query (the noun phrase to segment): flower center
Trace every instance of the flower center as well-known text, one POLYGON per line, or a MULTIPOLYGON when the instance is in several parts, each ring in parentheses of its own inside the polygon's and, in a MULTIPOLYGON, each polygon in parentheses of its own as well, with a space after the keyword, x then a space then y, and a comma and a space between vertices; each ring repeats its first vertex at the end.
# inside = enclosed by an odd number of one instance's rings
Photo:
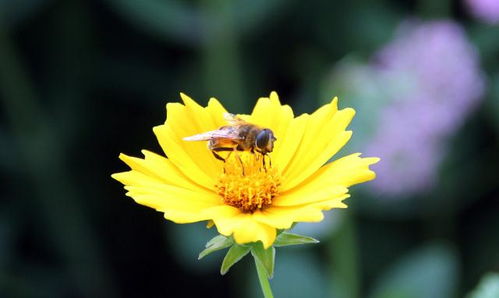
POLYGON ((216 186, 218 194, 223 198, 225 204, 236 207, 246 213, 251 213, 259 209, 263 209, 271 205, 273 199, 278 193, 278 188, 280 184, 279 174, 276 169, 271 167, 269 156, 263 156, 257 153, 241 152, 234 152, 224 161, 224 171, 220 176, 219 181, 216 186))

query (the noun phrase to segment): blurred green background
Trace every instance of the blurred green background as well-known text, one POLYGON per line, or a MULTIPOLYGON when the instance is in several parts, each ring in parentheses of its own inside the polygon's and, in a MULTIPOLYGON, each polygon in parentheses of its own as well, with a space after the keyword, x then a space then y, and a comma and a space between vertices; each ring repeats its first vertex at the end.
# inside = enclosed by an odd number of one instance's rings
POLYGON ((128 169, 117 157, 120 152, 138 156, 143 148, 162 153, 150 128, 165 121, 165 103, 178 100, 180 90, 203 104, 214 95, 233 113, 249 113, 257 98, 274 91, 298 113, 310 112, 338 94, 341 107, 351 106, 357 110, 352 143, 340 153, 364 152, 383 159, 376 168, 380 179, 354 189, 347 210, 332 210, 322 224, 297 224, 296 231, 320 238, 320 245, 278 249, 273 286, 275 297, 403 298, 422 297, 499 297, 498 282, 499 262, 499 9, 495 1, 367 0, 333 1, 263 0, 142 0, 0 0, 0 297, 261 297, 251 259, 242 261, 223 277, 218 274, 222 252, 197 261, 197 255, 215 231, 205 229, 204 224, 174 225, 153 210, 138 205, 125 196, 121 185, 110 178, 110 174, 128 169))

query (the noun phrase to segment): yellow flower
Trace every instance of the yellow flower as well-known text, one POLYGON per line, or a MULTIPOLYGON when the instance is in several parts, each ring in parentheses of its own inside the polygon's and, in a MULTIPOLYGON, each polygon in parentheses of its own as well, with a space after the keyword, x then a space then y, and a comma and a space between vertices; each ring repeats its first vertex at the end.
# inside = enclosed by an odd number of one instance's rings
POLYGON ((208 220, 209 225, 214 224, 220 234, 233 237, 238 244, 261 241, 265 248, 271 246, 276 237, 276 229, 289 229, 294 222, 320 222, 323 218, 323 210, 347 207, 342 201, 349 196, 347 187, 376 178, 375 173, 369 169, 369 165, 376 163, 379 158, 361 158, 359 153, 349 155, 325 165, 328 160, 344 146, 351 136, 351 131, 345 130, 356 112, 350 108, 338 110, 336 98, 313 113, 294 117, 292 109, 287 105, 281 105, 276 93, 272 92, 269 98, 260 98, 251 115, 239 115, 245 120, 260 127, 271 129, 276 137, 274 149, 266 158, 265 165, 259 153, 236 152, 228 157, 225 162, 216 159, 207 147, 206 142, 187 142, 182 138, 219 128, 227 124, 223 116, 227 110, 213 97, 206 107, 202 107, 182 93, 183 103, 167 103, 167 121, 153 130, 167 158, 143 149, 144 159, 120 154, 120 158, 130 167, 130 171, 113 174, 113 178, 124 184, 128 195, 138 203, 163 212, 165 218, 177 223, 189 223, 208 220))

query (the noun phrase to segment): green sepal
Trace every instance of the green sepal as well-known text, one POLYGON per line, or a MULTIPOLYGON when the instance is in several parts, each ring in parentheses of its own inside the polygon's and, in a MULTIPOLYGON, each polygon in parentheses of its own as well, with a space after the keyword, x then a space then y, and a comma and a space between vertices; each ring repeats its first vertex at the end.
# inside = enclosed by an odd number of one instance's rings
POLYGON ((275 260, 275 253, 276 251, 274 247, 272 246, 266 249, 265 250, 261 241, 252 244, 251 251, 252 255, 255 259, 255 261, 260 262, 263 266, 265 268, 266 274, 268 279, 271 279, 273 276, 275 260))
POLYGON ((214 252, 228 247, 232 245, 233 241, 232 237, 228 237, 221 235, 217 235, 206 243, 205 247, 207 247, 199 254, 198 259, 199 260, 208 255, 214 252))
POLYGON ((293 245, 308 244, 315 244, 320 242, 318 240, 311 237, 295 234, 286 232, 282 232, 277 236, 273 246, 278 247, 293 245))
POLYGON ((223 275, 227 273, 231 267, 244 257, 251 250, 250 246, 243 245, 239 245, 235 243, 234 242, 232 246, 231 246, 223 260, 220 272, 223 275))

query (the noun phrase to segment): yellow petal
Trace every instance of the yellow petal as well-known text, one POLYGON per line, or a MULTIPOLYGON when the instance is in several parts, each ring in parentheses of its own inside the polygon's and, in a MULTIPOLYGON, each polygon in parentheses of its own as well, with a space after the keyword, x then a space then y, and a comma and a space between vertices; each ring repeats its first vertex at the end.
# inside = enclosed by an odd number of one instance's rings
POLYGON ((236 208, 228 205, 221 205, 217 206, 213 206, 202 211, 204 215, 209 216, 212 220, 219 219, 230 218, 236 216, 237 216, 242 213, 239 209, 236 208))
POLYGON ((164 212, 166 218, 178 223, 184 223, 201 221, 210 219, 210 217, 204 214, 202 211, 221 203, 217 196, 202 195, 198 192, 163 184, 153 183, 145 177, 131 177, 132 175, 137 176, 145 175, 132 171, 130 172, 115 174, 115 178, 123 181, 140 179, 142 184, 137 186, 133 185, 124 187, 128 190, 127 195, 131 197, 139 204, 153 208, 158 211, 164 212), (127 178, 119 176, 129 176, 127 178))
POLYGON ((175 134, 169 126, 165 125, 162 125, 154 127, 154 131, 160 144, 160 145, 170 161, 186 176, 196 183, 207 188, 212 188, 216 182, 214 176, 209 175, 205 170, 202 165, 212 161, 202 151, 209 151, 205 145, 197 143, 189 145, 181 143, 181 140, 175 134), (196 157, 199 153, 199 160, 194 160, 196 157))
POLYGON ((327 200, 336 198, 337 199, 343 198, 348 191, 347 187, 339 186, 334 186, 326 185, 322 184, 321 187, 311 191, 308 189, 301 191, 295 191, 287 193, 284 193, 275 198, 274 199, 272 205, 275 206, 295 206, 300 205, 311 204, 327 200))
POLYGON ((141 150, 145 157, 144 159, 128 156, 124 154, 120 154, 119 158, 125 162, 132 169, 139 172, 156 179, 161 182, 172 185, 190 189, 198 189, 201 191, 206 191, 208 189, 202 188, 187 177, 181 172, 166 158, 152 152, 145 150, 141 150))
POLYGON ((290 164, 283 173, 283 191, 289 190, 307 178, 316 171, 344 146, 352 134, 344 130, 350 122, 355 113, 353 109, 349 108, 337 111, 337 99, 334 99, 331 103, 322 107, 311 115, 306 128, 298 150, 294 156, 290 164))
POLYGON ((214 158, 210 150, 208 150, 206 141, 192 142, 184 141, 183 138, 208 131, 218 129, 223 120, 223 113, 226 111, 216 99, 211 99, 208 106, 204 108, 200 106, 191 99, 182 93, 181 96, 185 104, 171 103, 167 104, 167 120, 165 124, 155 127, 154 131, 162 148, 168 157, 186 176, 191 177, 197 183, 209 188, 214 185, 214 173, 219 173, 222 168, 222 163, 214 158))
POLYGON ((379 158, 362 158, 358 154, 352 154, 334 161, 323 167, 313 175, 296 187, 282 194, 274 199, 273 205, 278 206, 288 206, 315 203, 328 199, 333 200, 343 198, 348 191, 347 187, 374 179, 376 174, 368 168, 369 166, 379 161, 379 158))
MULTIPOLYGON (((196 196, 195 194, 183 194, 180 192, 175 193, 178 195, 183 195, 182 200, 186 200, 183 202, 176 202, 174 197, 164 197, 165 192, 161 193, 158 191, 145 194, 141 193, 135 193, 133 188, 127 195, 133 198, 137 203, 154 209, 164 213, 165 218, 166 218, 177 223, 189 223, 207 220, 211 218, 207 216, 204 216, 201 211, 212 206, 212 204, 198 201, 190 200, 196 196)), ((173 194, 176 192, 170 192, 173 194)))
POLYGON ((212 120, 216 127, 218 128, 222 126, 227 125, 227 123, 223 116, 223 115, 228 112, 226 110, 216 98, 210 98, 209 102, 208 100, 208 105, 206 109, 208 110, 212 118, 212 120))
POLYGON ((274 144, 274 151, 270 154, 272 159, 273 166, 279 168, 284 168, 296 149, 298 144, 296 141, 297 136, 301 139, 300 130, 302 134, 304 128, 301 121, 294 121, 294 117, 292 109, 287 105, 281 105, 277 93, 272 92, 269 98, 260 98, 256 104, 251 115, 244 118, 249 122, 255 124, 263 128, 268 128, 272 130, 277 140, 274 144))
MULTIPOLYGON (((185 104, 184 109, 184 116, 188 116, 187 120, 192 123, 189 124, 196 127, 191 131, 198 132, 204 132, 208 130, 215 129, 219 128, 220 123, 224 122, 223 114, 227 112, 220 103, 214 98, 210 98, 210 103, 207 107, 203 107, 198 104, 193 100, 185 94, 181 93, 181 98, 185 104)), ((170 120, 167 110, 167 122, 171 121, 170 120)), ((176 126, 175 129, 179 129, 176 126)))
POLYGON ((353 185, 369 181, 375 178, 375 172, 369 169, 370 165, 377 163, 380 159, 371 157, 367 158, 361 158, 359 153, 354 153, 336 160, 324 166, 320 169, 312 176, 301 184, 296 189, 300 191, 312 191, 318 188, 322 184, 328 185, 349 187, 353 185))
POLYGON ((209 220, 209 218, 203 217, 198 213, 194 212, 188 212, 177 210, 166 210, 168 211, 164 211, 164 218, 178 224, 184 224, 197 222, 202 221, 209 220))
POLYGON ((350 197, 350 196, 351 195, 347 194, 342 197, 338 198, 327 199, 313 204, 308 205, 309 207, 314 208, 318 208, 318 209, 326 211, 335 208, 347 208, 348 206, 344 203, 343 202, 344 200, 350 197))
POLYGON ((253 219, 251 214, 241 213, 235 216, 226 218, 213 219, 220 234, 227 236, 232 235, 238 244, 243 244, 253 242, 262 241, 264 248, 270 247, 274 241, 276 236, 276 229, 253 219))
POLYGON ((272 206, 266 209, 257 211, 258 212, 253 213, 253 218, 257 221, 278 229, 289 229, 294 222, 318 222, 322 220, 324 216, 319 207, 315 208, 311 208, 310 206, 300 206, 284 207, 272 206))
POLYGON ((290 162, 295 155, 299 146, 309 119, 309 115, 305 114, 293 119, 292 119, 283 131, 281 136, 275 143, 275 150, 271 155, 272 163, 276 165, 279 170, 283 171, 289 166, 290 162))

